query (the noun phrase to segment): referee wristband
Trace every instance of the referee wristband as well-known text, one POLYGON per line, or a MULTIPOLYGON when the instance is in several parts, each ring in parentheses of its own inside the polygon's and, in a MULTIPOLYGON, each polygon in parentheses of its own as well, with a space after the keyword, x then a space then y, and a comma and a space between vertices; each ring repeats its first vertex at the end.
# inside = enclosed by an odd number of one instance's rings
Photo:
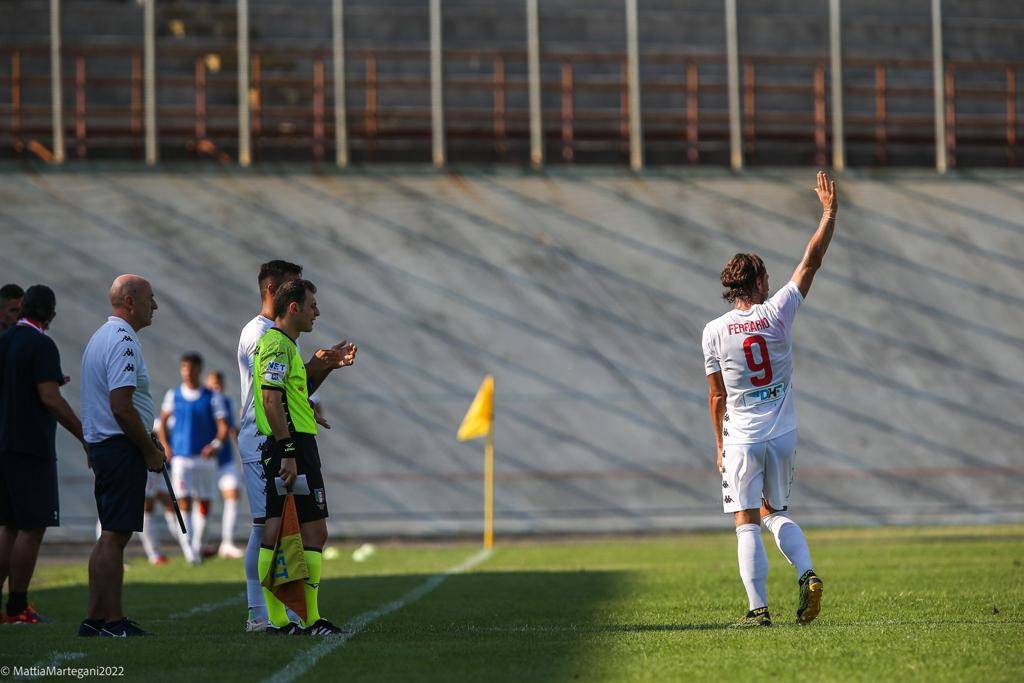
POLYGON ((274 441, 273 450, 274 455, 283 459, 286 458, 295 458, 297 451, 294 438, 288 438, 286 439, 274 441))

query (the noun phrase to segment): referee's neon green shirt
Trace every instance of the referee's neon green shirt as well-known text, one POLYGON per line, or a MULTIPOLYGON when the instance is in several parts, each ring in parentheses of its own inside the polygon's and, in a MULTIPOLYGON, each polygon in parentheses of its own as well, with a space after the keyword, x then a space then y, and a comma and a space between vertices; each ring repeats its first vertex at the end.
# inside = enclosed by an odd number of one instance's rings
POLYGON ((262 389, 271 389, 283 392, 283 404, 290 432, 317 435, 317 425, 309 402, 306 371, 295 342, 278 328, 272 327, 262 336, 255 351, 253 365, 254 403, 257 429, 264 435, 273 435, 263 406, 262 389))

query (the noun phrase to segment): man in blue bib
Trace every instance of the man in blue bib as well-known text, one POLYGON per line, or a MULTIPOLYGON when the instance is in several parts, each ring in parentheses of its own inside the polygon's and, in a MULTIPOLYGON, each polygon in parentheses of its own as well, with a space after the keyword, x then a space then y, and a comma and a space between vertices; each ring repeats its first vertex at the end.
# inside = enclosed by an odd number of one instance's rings
POLYGON ((216 489, 217 456, 228 437, 228 412, 222 395, 201 385, 200 376, 203 361, 198 353, 190 352, 183 355, 180 366, 182 385, 166 393, 162 407, 160 437, 170 459, 173 484, 189 528, 190 543, 182 542, 186 560, 197 565, 202 560, 202 538, 207 515, 216 489))

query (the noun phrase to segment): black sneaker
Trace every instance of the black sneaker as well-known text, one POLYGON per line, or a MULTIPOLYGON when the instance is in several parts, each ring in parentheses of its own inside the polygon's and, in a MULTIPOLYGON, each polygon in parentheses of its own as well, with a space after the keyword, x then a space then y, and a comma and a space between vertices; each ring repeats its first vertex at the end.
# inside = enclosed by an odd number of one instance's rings
POLYGON ((307 631, 297 623, 294 622, 290 622, 283 627, 277 627, 273 625, 268 625, 264 632, 269 635, 307 635, 307 631))
POLYGON ((336 626, 328 620, 321 618, 306 629, 308 635, 319 636, 325 636, 349 634, 351 632, 336 626))
POLYGON ((152 636, 156 634, 143 630, 136 623, 126 617, 118 621, 108 622, 101 628, 99 636, 104 637, 125 637, 152 636))
POLYGON ((799 580, 799 603, 797 611, 797 623, 801 625, 807 625, 816 618, 820 612, 823 589, 823 582, 812 570, 808 570, 799 580))
POLYGON ((771 618, 766 606, 754 610, 748 611, 748 613, 730 626, 732 628, 746 628, 771 627, 771 618))
POLYGON ((81 622, 77 635, 80 637, 95 637, 100 636, 102 628, 104 624, 103 620, 88 620, 88 619, 81 622))

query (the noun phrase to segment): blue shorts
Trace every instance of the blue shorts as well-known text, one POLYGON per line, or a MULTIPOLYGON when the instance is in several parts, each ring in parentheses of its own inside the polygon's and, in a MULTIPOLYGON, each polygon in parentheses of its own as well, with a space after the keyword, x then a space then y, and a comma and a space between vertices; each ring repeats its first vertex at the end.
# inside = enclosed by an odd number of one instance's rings
POLYGON ((8 452, 0 454, 0 525, 21 530, 36 529, 59 526, 59 504, 56 459, 51 457, 41 457, 30 454, 8 452))
POLYGON ((89 444, 89 452, 95 479, 94 494, 102 530, 123 533, 142 531, 146 485, 148 476, 143 455, 126 436, 118 435, 94 444, 89 444))

